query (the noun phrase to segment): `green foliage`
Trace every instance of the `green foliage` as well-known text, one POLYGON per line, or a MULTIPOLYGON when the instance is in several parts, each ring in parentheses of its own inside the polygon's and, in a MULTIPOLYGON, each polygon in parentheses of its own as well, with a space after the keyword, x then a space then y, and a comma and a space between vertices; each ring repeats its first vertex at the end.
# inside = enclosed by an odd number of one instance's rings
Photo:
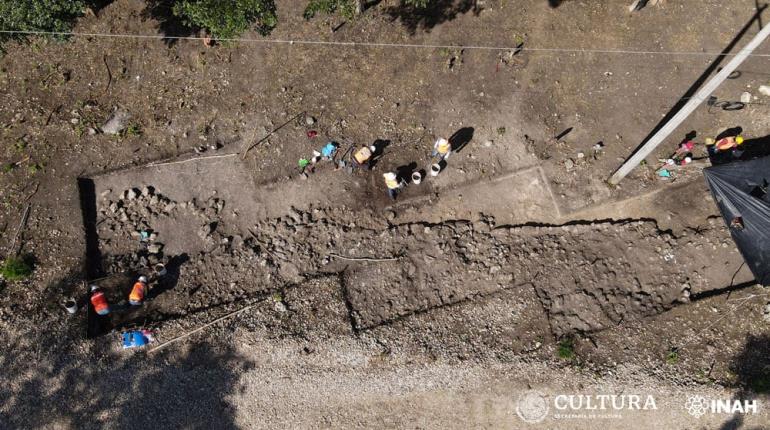
POLYGON ((142 130, 140 125, 136 123, 130 123, 123 132, 123 136, 128 137, 140 136, 142 134, 142 130))
POLYGON ((43 166, 37 163, 33 163, 28 166, 29 173, 34 175, 35 174, 43 169, 43 166))
POLYGON ((318 13, 332 14, 337 13, 348 19, 352 19, 355 14, 355 4, 354 0, 310 0, 307 5, 303 13, 304 19, 311 19, 318 13))
MULTIPOLYGON (((307 5, 303 13, 304 19, 312 19, 317 13, 333 14, 337 13, 347 19, 351 19, 355 16, 356 10, 356 0, 310 0, 307 5)), ((412 6, 416 8, 425 8, 434 0, 401 0, 401 4, 407 6, 412 6)), ((363 3, 366 3, 366 0, 358 0, 363 3)))
POLYGON ((574 344, 574 340, 570 337, 566 337, 559 342, 558 347, 557 353, 560 358, 566 360, 571 360, 575 358, 574 344))
POLYGON ((187 26, 205 28, 214 38, 225 39, 236 38, 251 27, 255 23, 260 34, 265 35, 270 33, 277 23, 276 7, 273 0, 183 0, 175 3, 173 10, 174 15, 180 18, 187 26))
MULTIPOLYGON (((81 16, 86 5, 83 0, 0 0, 0 28, 8 30, 33 31, 64 32, 70 31, 75 20, 81 16)), ((0 42, 12 38, 19 39, 24 39, 24 35, 1 34, 0 42)))
POLYGON ((678 363, 679 359, 679 354, 677 349, 676 348, 672 348, 667 354, 666 356, 666 360, 667 364, 672 365, 678 363))
POLYGON ((0 273, 3 277, 5 279, 9 281, 15 281, 25 279, 33 272, 33 266, 27 259, 11 256, 5 260, 0 268, 0 273))

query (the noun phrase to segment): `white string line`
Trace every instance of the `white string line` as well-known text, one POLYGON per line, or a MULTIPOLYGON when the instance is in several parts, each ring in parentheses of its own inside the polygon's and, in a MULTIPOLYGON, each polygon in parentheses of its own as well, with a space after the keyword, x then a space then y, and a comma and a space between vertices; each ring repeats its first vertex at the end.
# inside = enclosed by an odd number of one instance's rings
MULTIPOLYGON (((728 57, 737 55, 737 53, 683 51, 660 51, 616 49, 578 48, 550 48, 473 45, 412 44, 404 43, 364 42, 342 41, 302 40, 278 39, 227 38, 210 38, 215 41, 270 44, 307 45, 318 45, 352 47, 412 48, 433 49, 459 49, 501 51, 518 51, 593 54, 663 55, 698 56, 723 56, 728 57)), ((104 33, 64 32, 21 30, 0 30, 0 34, 39 35, 74 37, 131 38, 138 39, 173 40, 189 40, 202 41, 207 38, 195 36, 174 36, 135 34, 104 33)), ((770 54, 751 54, 750 57, 770 57, 770 54)))

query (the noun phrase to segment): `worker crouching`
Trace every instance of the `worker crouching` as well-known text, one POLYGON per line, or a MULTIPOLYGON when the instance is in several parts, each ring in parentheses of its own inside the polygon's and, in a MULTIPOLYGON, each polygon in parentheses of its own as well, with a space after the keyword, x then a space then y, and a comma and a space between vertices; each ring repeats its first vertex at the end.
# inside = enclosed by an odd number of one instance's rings
POLYGON ((129 296, 129 301, 130 305, 134 306, 138 306, 142 305, 145 299, 146 295, 148 291, 148 279, 144 276, 140 276, 137 281, 134 285, 129 296))
POLYGON ((90 289, 91 293, 90 301, 93 306, 96 313, 103 316, 110 314, 110 307, 104 293, 100 288, 95 285, 91 285, 90 289))

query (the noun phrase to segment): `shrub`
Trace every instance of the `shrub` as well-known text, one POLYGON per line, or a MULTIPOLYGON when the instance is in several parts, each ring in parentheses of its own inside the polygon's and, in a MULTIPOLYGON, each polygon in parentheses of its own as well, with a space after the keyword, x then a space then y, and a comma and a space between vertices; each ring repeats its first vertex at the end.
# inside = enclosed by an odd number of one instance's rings
POLYGON ((307 5, 303 13, 304 19, 311 19, 318 13, 332 14, 337 13, 348 19, 352 19, 355 14, 355 0, 310 0, 307 5))
POLYGON ((214 38, 225 39, 235 38, 250 28, 252 24, 257 23, 257 29, 261 35, 269 34, 277 22, 276 8, 273 0, 231 0, 227 1, 215 0, 183 0, 175 3, 173 10, 174 15, 180 18, 188 26, 203 28, 207 30, 214 38))
POLYGON ((666 360, 667 364, 672 365, 678 363, 679 359, 679 354, 677 349, 675 348, 671 348, 673 349, 670 349, 666 356, 666 360))
MULTIPOLYGON (((303 15, 306 19, 311 19, 318 13, 332 14, 337 13, 348 19, 352 19, 356 12, 356 3, 365 3, 367 0, 310 0, 305 9, 303 15)), ((406 6, 412 6, 416 8, 426 8, 432 0, 402 0, 401 3, 406 6)))
MULTIPOLYGON (((86 5, 84 1, 79 0, 0 0, 0 28, 7 30, 34 31, 63 32, 70 31, 75 20, 81 16, 86 5)), ((24 39, 24 35, 16 35, 5 33, 0 35, 0 41, 13 38, 18 39, 24 39)))
POLYGON ((574 341, 571 337, 566 337, 559 342, 558 347, 557 353, 560 358, 567 360, 572 360, 575 356, 574 345, 574 341))
POLYGON ((25 279, 32 273, 33 269, 32 264, 26 259, 12 256, 5 259, 0 269, 0 273, 3 277, 5 279, 9 281, 15 281, 25 279))

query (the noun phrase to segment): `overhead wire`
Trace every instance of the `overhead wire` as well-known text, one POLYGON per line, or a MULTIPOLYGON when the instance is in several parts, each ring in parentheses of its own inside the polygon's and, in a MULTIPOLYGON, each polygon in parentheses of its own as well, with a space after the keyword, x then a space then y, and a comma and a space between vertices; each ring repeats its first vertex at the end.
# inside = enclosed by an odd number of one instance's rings
MULTIPOLYGON (((552 48, 540 47, 477 45, 449 44, 424 44, 356 41, 339 41, 279 39, 233 38, 209 38, 219 42, 230 42, 268 44, 303 45, 318 46, 355 47, 403 48, 424 49, 458 49, 500 51, 521 51, 553 53, 600 54, 653 55, 686 56, 734 56, 738 53, 727 53, 708 51, 677 51, 655 50, 641 50, 610 48, 570 48, 556 47, 552 48)), ((151 35, 145 34, 78 32, 66 32, 23 30, 0 30, 0 34, 4 34, 75 37, 126 38, 160 40, 186 40, 203 41, 210 39, 198 36, 173 36, 158 34, 151 35)), ((751 57, 768 58, 770 54, 750 54, 751 57)))

